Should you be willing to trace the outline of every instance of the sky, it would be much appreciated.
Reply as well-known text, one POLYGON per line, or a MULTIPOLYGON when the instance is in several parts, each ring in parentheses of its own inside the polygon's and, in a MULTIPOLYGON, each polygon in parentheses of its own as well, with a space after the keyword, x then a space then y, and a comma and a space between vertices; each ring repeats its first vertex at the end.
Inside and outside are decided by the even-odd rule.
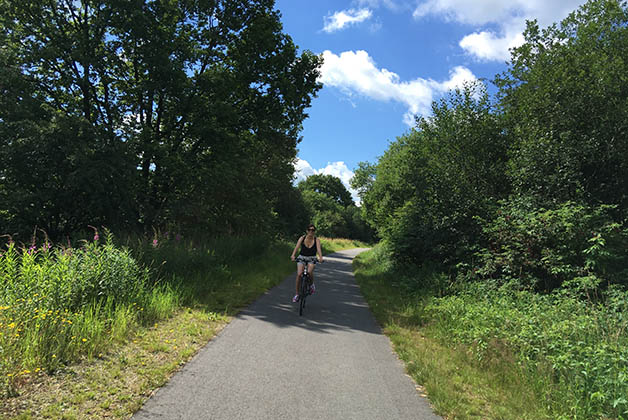
POLYGON ((491 91, 490 80, 508 68, 509 48, 522 44, 526 20, 536 19, 541 27, 558 22, 583 4, 582 0, 284 0, 276 0, 276 7, 281 13, 284 30, 301 50, 309 50, 324 57, 320 80, 324 84, 308 111, 309 117, 305 120, 296 165, 296 182, 316 173, 338 176, 347 187, 355 169, 361 161, 375 163, 393 141, 414 127, 415 115, 429 116, 432 102, 468 80, 486 80, 491 91))

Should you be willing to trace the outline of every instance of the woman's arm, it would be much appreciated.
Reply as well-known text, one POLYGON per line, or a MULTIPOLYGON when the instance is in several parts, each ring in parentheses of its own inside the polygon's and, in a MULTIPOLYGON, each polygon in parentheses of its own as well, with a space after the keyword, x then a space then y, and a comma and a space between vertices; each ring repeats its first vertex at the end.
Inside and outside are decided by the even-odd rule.
POLYGON ((291 256, 291 260, 295 261, 297 251, 299 248, 303 239, 303 236, 301 236, 298 240, 296 245, 291 256))
POLYGON ((323 259, 321 246, 320 239, 318 238, 316 238, 316 242, 318 258, 319 262, 323 263, 323 259))

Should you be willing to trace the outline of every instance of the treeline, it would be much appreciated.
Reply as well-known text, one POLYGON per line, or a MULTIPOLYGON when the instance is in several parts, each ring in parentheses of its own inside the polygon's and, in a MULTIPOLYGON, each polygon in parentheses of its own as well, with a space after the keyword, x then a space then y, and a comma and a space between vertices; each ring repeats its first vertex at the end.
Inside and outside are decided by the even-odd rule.
POLYGON ((176 225, 178 231, 200 231, 212 235, 303 231, 304 223, 291 213, 299 197, 292 183, 297 142, 306 111, 321 85, 317 81, 322 59, 308 51, 299 54, 291 38, 282 31, 279 12, 274 9, 274 0, 219 0, 204 2, 134 0, 24 2, 0 0, 0 231, 27 242, 36 227, 56 239, 90 225, 125 232, 139 232, 176 225))
POLYGON ((416 128, 395 140, 376 164, 361 163, 352 184, 359 190, 366 219, 376 229, 397 262, 421 265, 437 263, 459 282, 477 280, 545 292, 564 286, 588 295, 611 284, 628 285, 628 78, 628 8, 625 1, 592 0, 558 24, 540 30, 536 22, 528 22, 523 45, 513 50, 508 69, 493 80, 497 92, 492 96, 482 83, 472 83, 433 104, 432 116, 418 119, 416 128))

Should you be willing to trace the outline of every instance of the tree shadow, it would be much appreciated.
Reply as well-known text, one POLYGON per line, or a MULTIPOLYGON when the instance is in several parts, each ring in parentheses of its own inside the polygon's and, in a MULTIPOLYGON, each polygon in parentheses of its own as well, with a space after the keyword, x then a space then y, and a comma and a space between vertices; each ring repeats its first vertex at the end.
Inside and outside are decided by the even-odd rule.
POLYGON ((297 304, 292 303, 291 299, 294 294, 296 273, 292 274, 279 285, 268 291, 256 301, 238 314, 237 318, 245 318, 250 317, 271 323, 280 328, 300 327, 320 333, 330 333, 336 331, 361 331, 376 334, 382 334, 381 329, 376 322, 353 277, 351 263, 357 251, 345 254, 335 253, 325 257, 325 263, 316 265, 315 273, 316 293, 307 298, 305 310, 303 316, 299 316, 297 304))

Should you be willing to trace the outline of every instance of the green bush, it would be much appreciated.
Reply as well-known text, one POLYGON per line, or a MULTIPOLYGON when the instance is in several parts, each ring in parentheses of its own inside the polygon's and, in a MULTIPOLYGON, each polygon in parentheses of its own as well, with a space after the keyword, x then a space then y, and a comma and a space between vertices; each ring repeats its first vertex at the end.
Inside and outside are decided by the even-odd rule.
POLYGON ((565 285, 573 288, 595 290, 599 284, 628 284, 628 254, 628 229, 621 223, 615 222, 611 215, 614 206, 604 205, 593 207, 569 202, 561 204, 553 209, 535 208, 531 201, 522 199, 503 202, 495 218, 489 221, 483 221, 483 230, 488 246, 478 253, 479 261, 473 272, 484 279, 494 279, 500 282, 517 281, 524 287, 548 291, 565 285))

